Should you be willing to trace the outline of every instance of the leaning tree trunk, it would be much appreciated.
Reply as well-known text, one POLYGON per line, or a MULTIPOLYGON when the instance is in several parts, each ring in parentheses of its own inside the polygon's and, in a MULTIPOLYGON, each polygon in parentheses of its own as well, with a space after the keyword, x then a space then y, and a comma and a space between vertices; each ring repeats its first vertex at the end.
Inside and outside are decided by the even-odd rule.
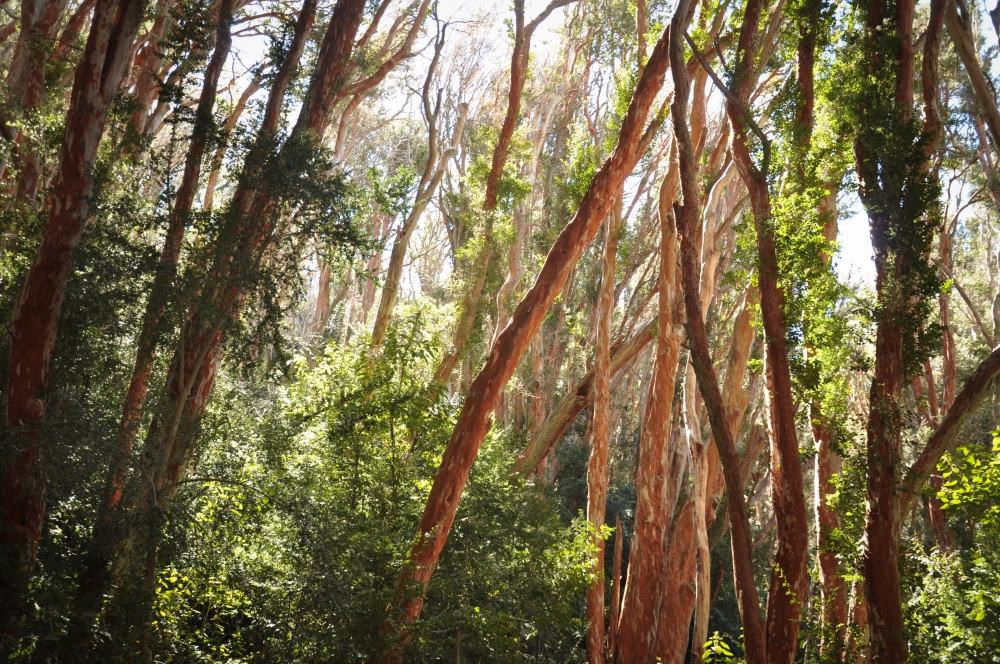
POLYGON ((808 594, 808 528, 802 469, 799 457, 797 431, 783 313, 784 293, 779 283, 778 266, 768 181, 768 145, 764 145, 764 162, 760 168, 752 160, 750 142, 753 121, 747 109, 756 84, 756 60, 758 56, 758 27, 764 4, 761 0, 748 0, 737 48, 737 71, 734 91, 727 101, 727 113, 733 128, 733 150, 734 160, 748 189, 756 234, 761 315, 765 336, 765 373, 768 398, 766 402, 771 444, 771 478, 772 500, 777 527, 775 562, 770 581, 767 608, 767 654, 769 663, 793 664, 798 647, 799 625, 808 594))
MULTIPOLYGON (((597 231, 614 203, 614 196, 641 157, 640 140, 651 105, 658 93, 667 67, 667 34, 663 35, 639 81, 620 131, 618 146, 595 176, 575 215, 557 238, 533 286, 518 306, 510 324, 498 337, 483 368, 473 382, 434 480, 407 565, 402 573, 395 603, 399 613, 383 623, 383 634, 391 639, 408 625, 419 616, 434 567, 446 542, 469 472, 490 425, 490 416, 502 391, 542 322, 549 307, 564 285, 574 264, 597 231)), ((378 659, 384 662, 399 662, 400 656, 396 643, 378 659)))
MULTIPOLYGON (((125 488, 133 445, 142 414, 160 334, 161 322, 167 310, 183 237, 197 190, 203 156, 213 126, 213 112, 219 80, 231 47, 230 26, 236 0, 222 0, 215 28, 216 46, 206 71, 181 184, 168 220, 168 227, 157 271, 154 278, 139 337, 131 381, 126 393, 121 426, 110 463, 110 470, 104 491, 101 520, 96 531, 85 571, 81 576, 74 619, 88 618, 99 610, 99 603, 108 585, 108 564, 114 555, 121 534, 122 520, 114 518, 125 488)), ((88 636, 88 627, 75 622, 69 632, 69 643, 55 642, 52 647, 83 648, 88 636)))
POLYGON ((202 161, 214 124, 213 115, 219 80, 228 57, 232 41, 230 26, 236 0, 222 0, 215 29, 216 41, 214 52, 206 70, 181 183, 170 214, 164 243, 143 320, 131 379, 125 398, 119 444, 112 466, 111 478, 105 493, 105 510, 113 510, 121 497, 133 442, 142 416, 145 399, 156 355, 160 324, 166 313, 186 227, 189 221, 200 178, 202 161))
POLYGON ((58 172, 40 245, 15 305, 10 327, 10 351, 6 400, 6 424, 8 431, 3 451, 2 484, 2 527, 0 531, 0 595, 0 623, 7 632, 19 618, 22 593, 33 570, 44 517, 44 456, 47 447, 42 429, 45 412, 45 393, 59 318, 72 263, 72 253, 82 240, 93 191, 92 170, 111 104, 117 92, 144 9, 144 0, 107 0, 97 5, 87 44, 75 74, 58 172))
POLYGON ((730 500, 731 539, 737 594, 744 630, 746 656, 749 664, 764 664, 766 647, 764 626, 760 613, 752 562, 752 540, 748 514, 739 475, 740 462, 726 415, 708 344, 704 318, 701 314, 700 291, 700 234, 698 188, 694 150, 687 124, 687 100, 690 84, 687 72, 683 65, 683 41, 692 10, 691 0, 684 0, 679 6, 670 25, 673 36, 671 59, 676 92, 672 108, 673 125, 678 146, 683 204, 674 203, 681 240, 681 258, 688 339, 692 359, 714 437, 718 446, 730 500))

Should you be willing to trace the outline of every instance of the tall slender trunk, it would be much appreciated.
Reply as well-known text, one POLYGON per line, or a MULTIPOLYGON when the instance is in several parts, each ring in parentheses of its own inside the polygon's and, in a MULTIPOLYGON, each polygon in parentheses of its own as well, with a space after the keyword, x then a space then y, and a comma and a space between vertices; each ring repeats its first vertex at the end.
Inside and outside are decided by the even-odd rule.
MULTIPOLYGON (((231 226, 202 287, 202 299, 181 329, 166 383, 164 405, 148 433, 142 475, 149 480, 136 482, 129 505, 141 511, 161 509, 160 501, 170 498, 191 461, 197 425, 206 408, 224 348, 225 330, 230 320, 239 314, 246 298, 246 272, 259 268, 271 239, 278 194, 263 186, 261 175, 269 159, 288 160, 283 151, 273 156, 274 142, 286 91, 296 71, 315 17, 316 0, 306 0, 299 14, 289 51, 273 82, 258 135, 248 155, 228 215, 231 226)), ((341 86, 364 7, 364 0, 339 0, 333 11, 298 120, 287 143, 295 147, 314 145, 324 133, 336 90, 341 86)), ((118 575, 130 573, 130 565, 117 561, 112 571, 118 575)), ((159 537, 158 528, 148 535, 133 532, 129 537, 159 537)), ((118 510, 124 519, 124 500, 118 510)), ((129 548, 128 540, 117 546, 129 548)))
MULTIPOLYGON (((730 500, 731 539, 737 594, 744 630, 746 656, 749 664, 764 664, 766 648, 765 634, 753 572, 751 534, 748 514, 739 475, 740 463, 724 407, 709 349, 700 299, 700 235, 698 185, 696 175, 695 150, 688 127, 687 104, 691 84, 683 62, 684 35, 691 18, 692 5, 690 0, 682 0, 671 22, 672 39, 671 60, 676 93, 672 108, 673 125, 678 144, 681 188, 683 193, 683 204, 674 204, 681 241, 681 259, 688 338, 691 355, 715 440, 718 446, 730 500)), ((753 20, 752 1, 745 23, 753 20)), ((744 58, 749 55, 744 48, 744 58)))
MULTIPOLYGON (((532 287, 518 306, 510 324, 498 337, 483 368, 473 381, 436 475, 408 562, 401 576, 396 602, 400 615, 384 622, 383 633, 388 637, 398 633, 419 616, 428 584, 453 522, 460 497, 479 448, 491 424, 490 416, 502 391, 519 363, 552 302, 564 286, 573 266, 611 209, 616 193, 641 156, 639 146, 651 105, 658 93, 667 67, 666 34, 655 49, 639 81, 621 128, 618 146, 595 176, 574 217, 557 238, 532 287)), ((384 662, 399 662, 397 644, 393 643, 390 650, 379 659, 384 662)))
POLYGON ((381 294, 380 302, 372 334, 372 348, 380 348, 384 342, 390 325, 399 289, 406 254, 410 239, 420 218, 440 184, 450 159, 457 153, 468 114, 468 104, 461 104, 457 123, 449 146, 439 155, 437 151, 441 99, 439 91, 436 104, 432 110, 430 98, 430 87, 444 42, 444 30, 435 43, 435 52, 430 65, 423 90, 423 108, 428 127, 428 156, 424 171, 418 184, 415 204, 397 232, 381 294))
MULTIPOLYGON (((74 620, 90 618, 96 611, 109 582, 109 561, 113 558, 121 537, 123 524, 120 518, 115 518, 125 489, 133 445, 142 416, 150 378, 157 351, 162 322, 168 307, 183 237, 197 190, 204 152, 212 130, 213 112, 219 79, 228 57, 231 46, 230 26, 236 0, 222 0, 215 27, 216 46, 205 73, 203 87, 196 113, 182 181, 168 219, 168 228, 141 328, 131 380, 125 396, 122 420, 104 491, 100 523, 96 531, 85 571, 80 580, 74 620)), ((69 635, 69 643, 53 643, 51 647, 83 647, 89 635, 85 626, 74 623, 69 635)), ((155 552, 156 545, 155 541, 146 546, 155 552)))
POLYGON ((135 87, 136 109, 132 115, 131 122, 136 132, 141 135, 147 131, 147 124, 153 113, 153 108, 165 76, 163 69, 164 48, 161 42, 165 34, 172 24, 175 18, 172 8, 173 0, 157 0, 153 23, 136 55, 134 65, 136 81, 135 87))
MULTIPOLYGON (((866 33, 869 74, 875 77, 893 76, 894 95, 876 113, 864 116, 854 147, 860 194, 869 216, 876 268, 877 328, 875 344, 875 368, 870 390, 867 453, 868 471, 863 566, 873 661, 882 664, 899 664, 909 656, 902 606, 898 565, 902 518, 900 494, 902 475, 902 390, 906 377, 907 349, 914 344, 915 331, 922 323, 912 303, 920 300, 921 287, 914 284, 927 262, 932 237, 933 203, 914 202, 913 191, 937 195, 936 182, 927 165, 927 154, 914 154, 900 164, 898 153, 910 146, 898 145, 893 156, 882 156, 886 147, 879 138, 885 130, 904 136, 914 133, 913 106, 915 71, 913 35, 914 1, 900 0, 895 3, 873 2, 867 6, 866 33)), ((873 87, 869 94, 885 94, 873 87)))
POLYGON ((689 645, 700 653, 701 647, 691 639, 691 617, 694 610, 697 596, 696 564, 697 548, 695 544, 695 503, 689 499, 680 509, 671 531, 665 563, 663 592, 664 598, 659 615, 656 654, 656 662, 664 664, 683 664, 689 645))
POLYGON ((227 138, 216 149, 213 157, 202 204, 202 209, 209 212, 213 209, 215 192, 221 172, 224 158, 228 147, 228 139, 242 115, 251 96, 260 90, 262 80, 258 72, 244 90, 222 128, 222 134, 227 138))
POLYGON ((144 8, 143 0, 105 0, 97 5, 87 45, 76 71, 58 172, 41 243, 23 285, 12 315, 8 381, 6 388, 6 438, 3 451, 2 484, 2 527, 0 531, 0 592, 0 626, 8 632, 19 618, 21 597, 34 566, 44 515, 45 484, 44 461, 47 446, 42 429, 45 415, 46 386, 62 303, 72 264, 72 253, 82 239, 93 189, 92 170, 111 103, 119 87, 144 8))
POLYGON ((727 112, 733 128, 733 146, 734 160, 748 189, 756 234, 761 315, 765 336, 765 373, 768 398, 766 402, 771 444, 771 478, 772 502, 777 524, 777 545, 769 589, 767 611, 767 654, 769 662, 793 664, 798 647, 799 624, 808 593, 808 528, 802 469, 799 459, 797 431, 783 316, 784 293, 779 283, 778 266, 768 181, 767 144, 762 166, 758 168, 751 156, 751 122, 747 109, 757 81, 758 27, 764 3, 759 0, 748 0, 737 48, 737 72, 734 78, 734 94, 727 102, 727 112))
POLYGON ((156 356, 161 322, 167 310, 185 231, 198 187, 204 153, 214 124, 213 115, 219 80, 229 55, 232 42, 230 26, 236 0, 221 0, 215 29, 216 41, 214 52, 206 70, 181 182, 169 217, 165 240, 145 311, 131 379, 125 398, 118 450, 112 464, 111 479, 105 492, 104 510, 113 510, 121 497, 133 444, 142 415, 153 364, 156 356))
POLYGON ((647 394, 646 407, 640 441, 638 468, 636 474, 637 503, 629 566, 618 629, 618 642, 614 660, 620 664, 653 662, 656 655, 658 624, 661 613, 661 604, 667 597, 664 585, 668 583, 665 567, 669 544, 670 526, 683 472, 684 454, 672 444, 670 422, 682 335, 680 320, 677 265, 677 233, 671 208, 678 192, 678 167, 676 161, 676 146, 672 146, 668 170, 659 188, 658 211, 660 226, 660 272, 658 278, 657 336, 652 376, 647 394))
POLYGON ((595 393, 593 415, 593 427, 587 476, 587 518, 596 535, 596 557, 591 572, 594 578, 587 588, 586 615, 588 623, 587 644, 587 659, 590 664, 603 664, 605 648, 605 589, 604 540, 599 533, 604 526, 608 483, 608 463, 610 440, 611 356, 610 350, 614 307, 614 292, 618 243, 622 209, 622 196, 620 192, 614 207, 605 224, 601 282, 595 314, 596 331, 595 358, 595 393))

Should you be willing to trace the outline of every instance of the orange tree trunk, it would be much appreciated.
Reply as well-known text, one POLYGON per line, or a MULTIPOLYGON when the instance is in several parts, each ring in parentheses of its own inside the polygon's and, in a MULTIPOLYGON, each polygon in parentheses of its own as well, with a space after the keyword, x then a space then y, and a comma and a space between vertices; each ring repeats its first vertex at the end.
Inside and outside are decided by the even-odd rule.
POLYGON ((619 664, 653 662, 656 655, 658 624, 664 599, 671 519, 677 499, 683 467, 683 453, 671 444, 670 421, 681 340, 678 286, 676 267, 677 235, 671 208, 677 192, 678 172, 675 157, 677 148, 671 147, 671 163, 659 190, 658 211, 661 229, 658 319, 658 330, 653 374, 648 393, 640 442, 636 482, 637 501, 627 580, 619 622, 615 660, 619 664))
POLYGON ((768 146, 764 146, 764 163, 758 168, 751 156, 751 119, 746 110, 758 79, 753 73, 756 69, 758 27, 764 3, 759 0, 748 0, 737 48, 737 70, 734 80, 734 97, 727 101, 727 113, 733 128, 733 146, 734 160, 748 189, 756 233, 761 318, 764 326, 767 403, 771 445, 770 461, 772 500, 777 526, 777 545, 769 589, 767 611, 767 653, 769 662, 792 664, 796 656, 801 610, 808 598, 808 529, 802 471, 799 459, 795 412, 786 342, 786 329, 783 318, 784 294, 779 282, 775 240, 768 185, 768 146))
POLYGON ((72 263, 72 253, 82 239, 93 189, 92 171, 111 103, 119 87, 144 9, 144 0, 106 0, 97 4, 86 47, 76 70, 57 175, 48 216, 39 247, 15 305, 10 328, 11 340, 6 398, 6 434, 0 478, 2 498, 0 530, 0 623, 6 631, 18 617, 21 594, 33 569, 44 516, 45 483, 43 465, 45 446, 41 431, 45 410, 45 390, 60 312, 72 263))
MULTIPOLYGON (((390 616, 383 628, 384 635, 398 635, 399 628, 419 618, 426 590, 454 519, 460 497, 479 448, 491 425, 490 416, 502 391, 519 363, 552 302, 562 289, 575 262, 595 235, 614 202, 615 195, 640 158, 639 143, 650 108, 661 87, 667 67, 666 33, 653 53, 640 79, 621 127, 618 145, 595 176, 575 215, 556 239, 535 282, 515 311, 510 324, 498 337, 483 368, 474 379, 434 480, 407 564, 401 575, 396 601, 398 615, 390 616)), ((380 657, 380 661, 398 662, 401 654, 394 648, 380 657)))
POLYGON ((596 558, 590 572, 594 577, 587 589, 586 604, 586 615, 588 630, 586 642, 588 664, 600 664, 604 663, 605 615, 605 542, 600 533, 605 523, 608 482, 608 462, 610 438, 611 360, 610 350, 614 307, 615 272, 621 214, 621 197, 619 193, 615 207, 605 223, 601 281, 596 311, 595 378, 595 395, 593 413, 593 430, 587 476, 587 518, 595 533, 596 558))

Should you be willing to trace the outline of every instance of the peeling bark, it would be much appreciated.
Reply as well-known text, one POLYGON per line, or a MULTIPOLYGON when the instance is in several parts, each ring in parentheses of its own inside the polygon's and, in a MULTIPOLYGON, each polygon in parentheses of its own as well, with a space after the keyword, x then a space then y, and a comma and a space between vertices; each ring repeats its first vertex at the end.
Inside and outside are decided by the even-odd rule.
POLYGON ((595 393, 593 415, 593 429, 587 475, 587 519, 597 535, 595 542, 597 553, 591 573, 595 578, 588 586, 586 597, 586 616, 588 627, 586 645, 588 664, 600 664, 604 662, 605 640, 605 589, 604 540, 599 534, 605 523, 608 482, 608 462, 610 442, 611 357, 610 349, 614 308, 614 292, 617 254, 622 212, 622 195, 619 191, 615 205, 605 224, 601 282, 595 314, 596 339, 595 348, 595 393))
MULTIPOLYGON (((676 160, 676 147, 672 147, 668 171, 659 188, 658 215, 660 226, 660 271, 658 279, 658 332, 652 379, 648 391, 640 441, 638 467, 635 481, 637 497, 634 531, 615 656, 616 664, 644 664, 654 662, 657 654, 659 624, 664 601, 672 597, 667 592, 667 585, 671 582, 666 567, 669 554, 671 521, 679 492, 685 461, 683 451, 671 441, 671 412, 682 336, 679 287, 677 271, 677 234, 672 207, 678 192, 678 166, 676 160)), ((671 37, 665 37, 656 48, 671 37)))

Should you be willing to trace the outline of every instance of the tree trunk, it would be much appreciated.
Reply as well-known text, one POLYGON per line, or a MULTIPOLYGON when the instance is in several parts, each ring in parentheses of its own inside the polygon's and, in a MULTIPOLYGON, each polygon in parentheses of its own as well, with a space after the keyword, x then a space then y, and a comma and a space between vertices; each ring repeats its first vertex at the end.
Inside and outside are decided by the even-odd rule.
MULTIPOLYGON (((9 109, 19 111, 27 115, 35 111, 43 101, 46 93, 45 70, 49 52, 48 45, 54 41, 68 0, 22 0, 18 38, 10 64, 7 78, 9 109)), ((17 187, 17 199, 25 205, 34 206, 41 173, 35 146, 22 144, 22 135, 7 123, 11 118, 4 117, 2 121, 2 133, 6 139, 16 144, 12 147, 19 159, 19 177, 17 187)))
POLYGON ((617 636, 621 605, 621 589, 620 585, 622 572, 622 561, 624 534, 621 523, 620 518, 616 517, 615 538, 615 546, 612 571, 612 585, 611 602, 608 632, 608 646, 607 651, 613 661, 616 648, 617 636))
MULTIPOLYGON (((650 108, 659 91, 667 65, 665 34, 657 45, 638 84, 621 128, 618 146, 595 176, 575 215, 556 240, 534 284, 517 308, 510 324, 498 337, 483 368, 473 381, 436 475, 407 565, 402 574, 396 600, 400 616, 383 624, 383 634, 391 637, 419 616, 428 584, 453 522, 460 497, 479 448, 490 426, 490 416, 504 387, 516 368, 551 304, 564 285, 573 266, 613 206, 614 196, 640 157, 639 143, 650 108)), ((379 659, 384 662, 399 662, 399 654, 394 643, 393 648, 379 659)))
POLYGON ((691 84, 683 61, 683 38, 692 14, 691 0, 684 0, 680 4, 671 22, 672 39, 671 60, 676 93, 672 106, 673 125, 678 144, 683 204, 674 203, 681 240, 681 259, 688 338, 691 355, 715 440, 718 446, 730 499, 731 540, 738 601, 743 622, 747 663, 764 664, 766 648, 764 626, 761 619, 752 563, 752 541, 748 513, 739 476, 739 461, 710 354, 704 320, 701 314, 700 291, 700 237, 698 185, 696 174, 695 151, 687 125, 687 100, 691 84))
POLYGON ((372 335, 372 348, 376 349, 381 347, 387 335, 399 289, 406 254, 411 236, 420 218, 437 189, 447 168, 447 162, 457 153, 468 114, 468 104, 461 104, 459 118, 449 147, 439 155, 437 154, 438 124, 440 113, 440 92, 436 104, 432 112, 429 92, 434 73, 444 42, 443 31, 435 43, 435 51, 423 89, 423 105, 429 133, 427 162, 417 189, 417 195, 412 209, 398 230, 382 290, 380 302, 372 335))
POLYGON ((758 30, 763 3, 758 0, 748 0, 737 48, 738 86, 727 103, 727 113, 733 128, 733 148, 734 160, 748 189, 754 219, 759 267, 760 307, 765 336, 765 373, 768 398, 766 402, 771 444, 771 478, 772 502, 777 524, 777 549, 769 588, 767 611, 767 653, 769 662, 793 664, 798 647, 799 624, 808 593, 808 527, 801 465, 799 460, 797 431, 783 316, 784 293, 779 284, 778 266, 769 192, 767 154, 762 168, 758 168, 751 157, 750 138, 752 120, 747 115, 746 109, 755 86, 758 30))
POLYGON ((21 597, 34 566, 44 515, 44 457, 46 446, 41 429, 45 413, 46 386, 61 307, 72 263, 72 253, 82 239, 93 189, 92 171, 111 102, 117 92, 144 9, 142 0, 107 0, 98 4, 82 60, 77 66, 54 191, 41 242, 14 308, 10 329, 11 336, 6 405, 6 425, 10 431, 5 445, 2 473, 2 507, 0 595, 0 625, 7 632, 19 617, 21 597))
POLYGON ((906 376, 904 349, 912 342, 912 330, 904 340, 903 324, 913 318, 910 275, 919 271, 929 252, 931 237, 906 237, 905 244, 895 237, 899 233, 923 233, 915 222, 926 213, 907 205, 910 189, 919 189, 928 171, 925 162, 917 172, 907 163, 886 174, 875 132, 912 123, 915 70, 912 37, 914 6, 913 0, 901 0, 893 6, 873 1, 868 7, 867 24, 870 66, 875 76, 882 76, 893 68, 895 90, 890 119, 872 118, 878 128, 863 127, 854 147, 861 199, 869 215, 876 267, 877 327, 875 346, 875 369, 870 391, 867 456, 868 471, 863 565, 873 660, 880 664, 898 664, 908 659, 908 647, 903 616, 898 565, 902 516, 900 494, 902 443, 902 390, 906 376), (883 32, 894 31, 894 39, 887 40, 883 32))
MULTIPOLYGON (((247 158, 230 210, 233 225, 210 270, 203 287, 204 305, 191 314, 181 330, 168 377, 164 411, 154 421, 147 438, 143 476, 150 479, 136 484, 130 505, 140 510, 159 509, 159 502, 172 496, 179 480, 190 464, 197 425, 207 405, 224 347, 225 329, 231 319, 239 315, 246 297, 245 284, 247 266, 259 266, 268 247, 276 204, 271 191, 260 188, 261 173, 272 151, 285 93, 297 67, 313 22, 317 5, 314 0, 306 0, 299 14, 289 51, 273 82, 258 135, 247 158)), ((318 142, 325 131, 334 94, 341 84, 364 8, 364 0, 339 0, 332 13, 314 73, 295 127, 286 144, 294 146, 318 142), (313 119, 315 124, 306 123, 303 115, 313 119)), ((116 574, 129 573, 130 565, 115 563, 116 574)), ((129 549, 129 541, 115 543, 115 550, 129 549)), ((283 149, 274 159, 286 159, 283 149)))
POLYGON ((629 567, 618 630, 616 660, 619 664, 652 662, 656 654, 658 626, 662 602, 669 597, 664 590, 671 521, 683 471, 683 454, 671 442, 670 420, 680 349, 681 336, 677 270, 677 233, 671 208, 678 191, 678 169, 676 161, 676 147, 672 145, 667 173, 660 186, 658 198, 658 216, 660 224, 660 270, 658 282, 657 344, 640 441, 638 468, 636 474, 637 504, 629 567))
POLYGON ((702 648, 690 638, 691 626, 691 617, 696 601, 696 557, 694 513, 695 505, 689 500, 680 510, 671 532, 669 547, 665 561, 664 582, 664 600, 659 615, 657 653, 656 661, 665 664, 683 664, 688 650, 689 641, 700 657, 702 648))
POLYGON ((589 664, 603 664, 605 648, 605 589, 604 540, 600 533, 605 524, 608 481, 608 461, 610 441, 611 359, 610 347, 611 341, 617 254, 622 208, 622 196, 619 192, 615 206, 605 222, 604 243, 600 289, 595 314, 596 321, 594 422, 587 476, 588 493, 587 506, 587 518, 595 533, 596 558, 590 573, 595 577, 587 587, 586 618, 588 623, 587 644, 587 659, 589 664))
POLYGON ((205 72, 203 86, 197 109, 183 175, 168 221, 168 226, 159 264, 151 287, 138 343, 131 381, 126 394, 118 449, 112 467, 110 482, 105 492, 104 510, 113 510, 120 499, 128 469, 129 458, 142 414, 157 348, 161 321, 166 313, 186 227, 189 220, 199 182, 205 149, 214 125, 213 115, 219 80, 229 55, 232 41, 230 30, 235 0, 222 0, 215 29, 216 37, 215 49, 205 72))

